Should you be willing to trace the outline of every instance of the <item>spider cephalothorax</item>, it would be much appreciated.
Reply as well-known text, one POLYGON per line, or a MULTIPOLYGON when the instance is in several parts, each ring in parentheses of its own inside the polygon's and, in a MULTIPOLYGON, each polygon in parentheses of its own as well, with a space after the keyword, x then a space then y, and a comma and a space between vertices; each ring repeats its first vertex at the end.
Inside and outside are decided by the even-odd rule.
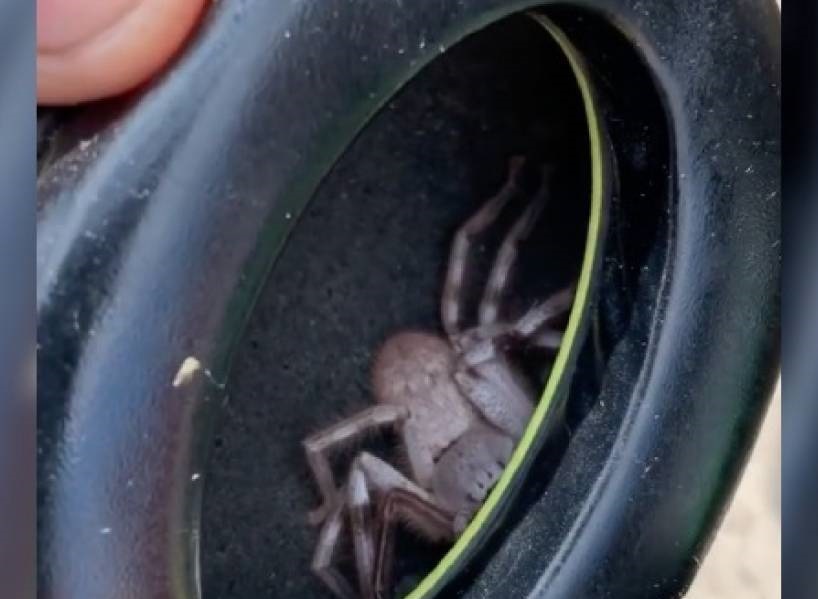
POLYGON ((505 237, 493 264, 479 308, 478 324, 466 329, 461 328, 462 282, 472 240, 490 226, 518 189, 517 180, 524 160, 514 157, 510 162, 508 179, 498 194, 490 199, 458 231, 453 242, 441 304, 441 315, 445 336, 431 332, 402 331, 389 338, 377 353, 373 364, 372 383, 375 405, 304 440, 307 457, 322 496, 323 504, 309 515, 311 523, 322 526, 312 568, 336 596, 346 599, 382 597, 388 589, 395 523, 404 521, 432 541, 453 541, 471 519, 502 472, 533 411, 536 393, 505 351, 508 342, 549 349, 558 349, 563 334, 552 323, 570 307, 573 295, 570 287, 533 306, 518 319, 500 320, 500 301, 516 258, 518 244, 526 238, 542 210, 547 196, 547 169, 539 190, 505 237), (361 452, 354 458, 345 485, 337 488, 327 456, 328 450, 345 445, 371 428, 395 426, 408 459, 409 471, 406 475, 371 453, 361 452), (358 592, 335 567, 333 556, 343 531, 348 526, 351 532, 358 578, 358 592))

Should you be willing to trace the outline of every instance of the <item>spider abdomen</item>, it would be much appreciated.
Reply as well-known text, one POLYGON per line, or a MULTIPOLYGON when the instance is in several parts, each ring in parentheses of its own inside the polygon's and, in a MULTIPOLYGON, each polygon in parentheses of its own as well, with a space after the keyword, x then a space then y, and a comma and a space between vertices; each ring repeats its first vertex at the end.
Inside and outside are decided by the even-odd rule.
POLYGON ((490 427, 477 424, 468 431, 443 453, 436 467, 432 489, 441 506, 455 514, 454 529, 458 534, 483 502, 487 494, 499 478, 512 453, 514 442, 510 437, 490 427))

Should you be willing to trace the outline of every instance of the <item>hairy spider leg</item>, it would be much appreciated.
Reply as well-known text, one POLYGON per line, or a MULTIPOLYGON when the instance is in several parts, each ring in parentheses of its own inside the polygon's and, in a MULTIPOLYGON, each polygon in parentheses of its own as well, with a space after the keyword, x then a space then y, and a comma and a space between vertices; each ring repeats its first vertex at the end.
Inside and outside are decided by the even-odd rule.
POLYGON ((484 326, 494 324, 498 319, 502 297, 507 289, 510 282, 512 269, 517 259, 520 244, 527 239, 547 203, 552 167, 546 165, 543 169, 543 174, 539 189, 522 214, 515 222, 502 242, 497 254, 488 278, 478 312, 479 316, 479 325, 484 326))
POLYGON ((390 404, 379 404, 364 410, 305 439, 303 443, 309 465, 318 486, 322 499, 322 505, 309 513, 308 520, 314 525, 320 524, 333 509, 338 500, 338 492, 327 454, 329 450, 344 446, 370 430, 387 426, 395 426, 404 421, 409 415, 407 408, 390 404))
POLYGON ((458 229, 451 247, 446 278, 441 301, 441 318, 444 329, 450 338, 454 338, 460 331, 460 319, 463 300, 462 289, 464 274, 473 238, 487 229, 496 219, 517 190, 516 178, 524 163, 524 157, 514 157, 509 160, 508 175, 506 181, 498 193, 485 202, 481 208, 458 229))

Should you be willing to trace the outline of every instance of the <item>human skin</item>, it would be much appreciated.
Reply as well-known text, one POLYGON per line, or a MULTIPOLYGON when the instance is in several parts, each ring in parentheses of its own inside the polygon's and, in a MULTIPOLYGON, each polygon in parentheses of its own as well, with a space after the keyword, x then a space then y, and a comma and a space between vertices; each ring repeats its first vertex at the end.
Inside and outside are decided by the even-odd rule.
POLYGON ((99 99, 127 92, 148 80, 170 60, 186 40, 197 22, 208 0, 37 0, 37 103, 44 105, 64 105, 99 99))

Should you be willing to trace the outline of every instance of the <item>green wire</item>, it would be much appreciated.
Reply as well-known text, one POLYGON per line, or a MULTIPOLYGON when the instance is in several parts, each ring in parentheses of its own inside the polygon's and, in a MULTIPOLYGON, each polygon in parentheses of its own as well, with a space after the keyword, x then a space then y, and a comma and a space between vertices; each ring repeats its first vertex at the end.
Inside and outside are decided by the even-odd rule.
POLYGON ((438 564, 405 599, 422 599, 438 589, 447 574, 470 546, 474 543, 478 533, 491 519, 534 443, 554 400, 559 384, 565 373, 571 347, 576 340, 583 310, 589 301, 592 272, 600 234, 603 197, 603 160, 602 142, 603 136, 595 106, 593 89, 581 56, 562 31, 546 17, 530 12, 531 17, 545 28, 565 53, 578 84, 583 100, 589 131, 592 174, 591 209, 583 262, 577 286, 575 298, 562 344, 559 350, 542 396, 504 472, 478 512, 455 543, 438 564))

